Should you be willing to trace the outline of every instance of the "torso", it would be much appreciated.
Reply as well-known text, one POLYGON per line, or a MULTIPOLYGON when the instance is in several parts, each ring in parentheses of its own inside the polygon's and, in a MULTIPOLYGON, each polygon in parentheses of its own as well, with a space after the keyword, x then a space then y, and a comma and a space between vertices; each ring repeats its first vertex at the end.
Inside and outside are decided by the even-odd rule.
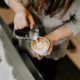
MULTIPOLYGON (((62 11, 57 14, 51 18, 50 17, 49 15, 43 17, 43 16, 37 14, 37 12, 32 8, 31 10, 41 21, 47 33, 52 31, 54 29, 58 27, 63 24, 63 21, 65 21, 69 19, 70 19, 70 15, 75 13, 75 9, 78 9, 76 8, 75 8, 75 4, 77 8, 78 5, 76 4, 80 3, 78 1, 80 0, 75 0, 72 6, 66 14, 66 16, 65 14, 63 18, 60 18, 60 13, 61 15, 62 11)), ((28 2, 27 5, 29 2, 29 0, 24 0, 27 2, 28 2)), ((33 1, 35 0, 31 0, 33 1)))
MULTIPOLYGON (((43 25, 45 29, 46 33, 48 33, 55 29, 56 28, 63 24, 63 20, 60 18, 61 14, 63 11, 63 10, 57 14, 52 17, 49 16, 51 15, 42 15, 36 14, 38 13, 34 10, 35 9, 31 7, 31 11, 39 18, 43 25)), ((33 1, 34 1, 35 0, 33 0, 33 1)))

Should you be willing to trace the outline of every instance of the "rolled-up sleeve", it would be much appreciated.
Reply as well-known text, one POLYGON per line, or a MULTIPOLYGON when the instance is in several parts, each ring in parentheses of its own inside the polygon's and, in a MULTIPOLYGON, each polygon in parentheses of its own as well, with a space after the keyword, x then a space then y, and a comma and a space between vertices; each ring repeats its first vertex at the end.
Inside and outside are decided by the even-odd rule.
POLYGON ((76 10, 78 11, 75 11, 74 15, 76 16, 74 18, 76 19, 69 22, 66 24, 69 29, 70 27, 70 29, 72 32, 73 36, 77 35, 80 31, 80 9, 76 10))

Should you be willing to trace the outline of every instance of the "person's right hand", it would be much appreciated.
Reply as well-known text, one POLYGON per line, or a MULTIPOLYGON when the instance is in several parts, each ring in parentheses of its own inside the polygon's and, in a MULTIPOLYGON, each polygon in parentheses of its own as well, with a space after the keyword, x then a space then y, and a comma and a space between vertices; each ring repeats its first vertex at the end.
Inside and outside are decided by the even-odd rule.
POLYGON ((27 11, 23 11, 17 12, 14 18, 14 27, 16 30, 25 28, 26 27, 30 27, 31 30, 35 24, 34 20, 32 16, 29 12, 30 11, 25 10, 27 11))

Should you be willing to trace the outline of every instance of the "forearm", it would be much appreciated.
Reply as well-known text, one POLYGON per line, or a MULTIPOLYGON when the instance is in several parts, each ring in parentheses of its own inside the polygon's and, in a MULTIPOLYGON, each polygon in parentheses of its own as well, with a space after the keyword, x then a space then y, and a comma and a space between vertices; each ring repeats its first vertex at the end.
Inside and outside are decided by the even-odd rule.
POLYGON ((8 6, 16 12, 19 12, 25 10, 25 7, 17 0, 8 0, 8 6))
POLYGON ((59 28, 54 31, 53 31, 47 35, 45 37, 49 39, 50 41, 55 42, 68 37, 72 35, 72 33, 70 29, 68 28, 70 27, 68 27, 65 25, 59 28))

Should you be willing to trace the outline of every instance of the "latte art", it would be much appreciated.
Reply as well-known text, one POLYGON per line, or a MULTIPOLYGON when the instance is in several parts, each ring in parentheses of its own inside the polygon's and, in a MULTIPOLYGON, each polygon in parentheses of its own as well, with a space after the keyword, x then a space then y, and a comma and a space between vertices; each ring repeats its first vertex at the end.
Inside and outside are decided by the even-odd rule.
POLYGON ((31 46, 32 44, 32 49, 38 54, 42 55, 47 52, 48 49, 50 45, 49 41, 45 38, 41 37, 36 40, 38 41, 34 40, 33 39, 31 46))

